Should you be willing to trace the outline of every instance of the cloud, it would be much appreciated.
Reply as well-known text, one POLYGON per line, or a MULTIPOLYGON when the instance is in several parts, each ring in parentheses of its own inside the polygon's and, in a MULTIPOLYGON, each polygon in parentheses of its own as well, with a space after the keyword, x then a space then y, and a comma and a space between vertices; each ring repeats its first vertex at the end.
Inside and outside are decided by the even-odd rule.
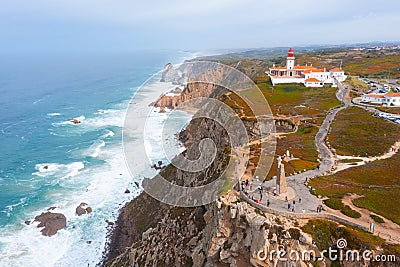
POLYGON ((377 1, 363 0, 338 0, 332 1, 320 0, 286 1, 252 0, 205 0, 201 1, 179 0, 151 0, 147 1, 127 0, 43 0, 30 1, 19 0, 3 1, 0 11, 0 33, 5 41, 0 44, 0 48, 21 47, 25 49, 29 42, 31 47, 99 49, 173 48, 191 48, 195 49, 208 48, 264 47, 278 45, 286 45, 367 41, 378 40, 394 40, 400 36, 400 29, 389 25, 398 25, 400 14, 400 0, 385 1, 385 5, 377 1))

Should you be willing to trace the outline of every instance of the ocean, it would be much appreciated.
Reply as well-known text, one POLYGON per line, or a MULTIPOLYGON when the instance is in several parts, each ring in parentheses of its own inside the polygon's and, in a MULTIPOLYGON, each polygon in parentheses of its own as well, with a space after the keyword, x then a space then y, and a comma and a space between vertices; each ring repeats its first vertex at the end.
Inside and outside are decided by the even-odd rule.
MULTIPOLYGON (((136 169, 129 172, 125 164, 122 146, 122 130, 126 108, 130 104, 138 105, 138 121, 146 119, 146 114, 142 114, 140 107, 148 106, 164 90, 157 87, 159 76, 153 77, 167 62, 178 63, 195 56, 191 52, 151 51, 139 51, 128 53, 45 53, 32 55, 0 54, 0 266, 94 266, 101 261, 109 231, 106 220, 115 221, 122 205, 136 196, 140 191, 135 182, 140 183, 144 176, 154 175, 156 171, 150 168, 151 163, 147 158, 137 164, 136 169), (53 212, 63 213, 67 218, 67 227, 51 237, 42 236, 36 223, 28 225, 24 223, 50 208, 56 207, 53 212), (79 216, 75 215, 75 209, 83 201, 93 208, 92 213, 79 216), (70 121, 75 118, 82 123, 75 125, 70 121), (137 91, 145 81, 145 89, 137 91), (127 188, 131 193, 125 194, 127 188)), ((146 130, 146 148, 154 159, 166 161, 157 145, 162 126, 167 114, 154 114, 153 127, 146 130)), ((174 136, 190 119, 190 115, 182 113, 174 117, 175 123, 163 132, 170 135, 169 141, 171 148, 180 151, 179 143, 174 136)))

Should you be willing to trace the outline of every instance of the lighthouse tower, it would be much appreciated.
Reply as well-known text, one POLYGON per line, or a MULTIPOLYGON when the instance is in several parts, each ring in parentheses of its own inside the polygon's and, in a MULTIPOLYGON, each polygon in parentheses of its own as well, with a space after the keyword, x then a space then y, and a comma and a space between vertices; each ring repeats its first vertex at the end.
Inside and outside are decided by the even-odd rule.
POLYGON ((292 48, 290 48, 288 52, 288 58, 287 56, 286 66, 288 73, 289 76, 293 76, 292 71, 293 70, 294 70, 295 61, 294 52, 292 48))

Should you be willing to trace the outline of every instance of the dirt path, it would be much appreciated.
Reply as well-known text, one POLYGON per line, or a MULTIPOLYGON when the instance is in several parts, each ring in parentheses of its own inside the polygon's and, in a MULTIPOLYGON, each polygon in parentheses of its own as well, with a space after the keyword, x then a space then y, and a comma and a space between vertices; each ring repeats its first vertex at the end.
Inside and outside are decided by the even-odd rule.
POLYGON ((353 167, 364 165, 367 163, 375 161, 389 158, 395 155, 400 148, 400 141, 398 141, 391 147, 396 149, 394 151, 390 151, 380 156, 372 157, 364 157, 346 156, 336 155, 335 157, 337 160, 334 167, 333 173, 334 173, 353 167), (341 160, 360 160, 357 162, 348 163, 342 162, 338 162, 341 160))
MULTIPOLYGON (((374 229, 374 234, 387 240, 393 243, 400 243, 400 225, 397 224, 385 218, 366 209, 357 207, 353 204, 353 200, 363 197, 356 194, 350 194, 342 197, 342 202, 361 214, 361 218, 346 218, 347 220, 364 226, 368 228, 370 227, 370 223, 373 222, 375 230, 374 229), (376 215, 384 219, 385 223, 378 223, 374 221, 369 215, 376 215)), ((343 215, 340 211, 331 209, 328 207, 326 207, 327 211, 338 216, 343 217, 343 215)))

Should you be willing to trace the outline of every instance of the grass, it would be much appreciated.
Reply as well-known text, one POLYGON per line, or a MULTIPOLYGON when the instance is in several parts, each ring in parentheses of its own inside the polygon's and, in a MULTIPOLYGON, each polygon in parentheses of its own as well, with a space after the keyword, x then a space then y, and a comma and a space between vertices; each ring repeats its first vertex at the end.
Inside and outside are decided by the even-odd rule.
POLYGON ((260 89, 268 102, 274 115, 290 115, 295 116, 297 115, 310 116, 322 115, 329 109, 342 104, 337 100, 335 96, 336 88, 308 88, 301 84, 281 84, 273 86, 272 85, 268 76, 264 74, 256 78, 255 81, 257 85, 260 89))
POLYGON ((372 51, 339 50, 326 50, 317 52, 298 55, 296 60, 298 64, 313 64, 319 67, 331 68, 335 66, 338 67, 342 61, 343 65, 343 68, 347 74, 365 77, 375 77, 380 78, 390 76, 390 78, 400 78, 400 53, 398 50, 372 51))
POLYGON ((314 194, 328 197, 341 199, 345 194, 354 193, 364 196, 353 201, 356 206, 367 209, 400 225, 400 209, 396 208, 400 206, 400 175, 400 154, 396 153, 393 157, 381 160, 377 160, 360 166, 356 166, 336 173, 328 176, 323 176, 310 180, 309 185, 316 189, 314 194))
POLYGON ((360 159, 343 159, 338 162, 343 163, 354 163, 361 162, 364 160, 360 159))
POLYGON ((352 107, 338 113, 336 119, 333 121, 331 130, 327 137, 332 147, 336 149, 337 154, 341 155, 358 156, 376 156, 384 154, 395 142, 399 140, 399 133, 400 127, 397 125, 379 118, 373 116, 368 112, 360 108, 352 107))
POLYGON ((381 111, 390 113, 395 114, 400 114, 400 107, 384 107, 380 106, 376 108, 381 111))
POLYGON ((344 205, 341 199, 333 197, 326 200, 324 200, 324 204, 331 208, 335 210, 340 210, 342 214, 352 218, 360 218, 361 216, 362 215, 358 212, 352 209, 348 205, 344 205))
POLYGON ((354 59, 351 63, 346 65, 346 71, 354 75, 371 76, 375 77, 378 76, 386 76, 390 74, 392 78, 393 77, 400 77, 399 73, 400 61, 400 54, 396 53, 397 54, 384 54, 376 53, 366 57, 358 59, 354 59))
POLYGON ((346 205, 339 211, 345 215, 352 218, 360 218, 361 216, 362 215, 358 212, 352 209, 351 208, 350 206, 346 205))
POLYGON ((320 251, 328 249, 330 247, 335 247, 337 239, 343 238, 347 240, 347 249, 355 249, 359 250, 372 249, 386 245, 384 240, 365 231, 360 230, 351 228, 347 226, 342 226, 334 222, 323 220, 310 220, 306 225, 302 227, 303 231, 311 235, 313 239, 320 251))
POLYGON ((341 210, 344 206, 344 205, 341 199, 339 198, 329 198, 331 199, 324 200, 324 204, 331 208, 335 210, 341 210))
MULTIPOLYGON (((288 149, 295 157, 299 159, 289 161, 288 163, 285 163, 285 171, 288 175, 291 174, 301 172, 305 170, 314 169, 319 165, 318 160, 318 152, 316 151, 316 147, 314 143, 314 139, 317 132, 318 128, 312 125, 301 125, 296 133, 286 135, 281 138, 277 139, 277 143, 276 152, 277 155, 284 155, 288 149)), ((275 157, 272 167, 266 178, 271 178, 276 175, 277 165, 277 161, 275 157)))
POLYGON ((358 92, 364 92, 369 90, 370 86, 362 81, 357 77, 353 76, 348 76, 348 77, 345 82, 348 85, 352 87, 353 87, 354 90, 358 92))

